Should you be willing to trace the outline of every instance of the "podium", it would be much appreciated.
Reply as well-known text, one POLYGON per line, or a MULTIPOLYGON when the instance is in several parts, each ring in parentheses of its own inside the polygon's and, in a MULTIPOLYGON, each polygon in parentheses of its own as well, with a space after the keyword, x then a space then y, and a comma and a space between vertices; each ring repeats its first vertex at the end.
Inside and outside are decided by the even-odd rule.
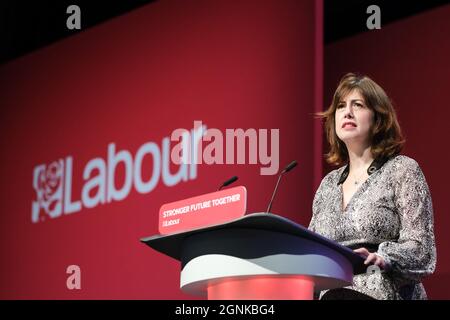
POLYGON ((351 285, 353 276, 367 271, 363 258, 350 249, 320 235, 286 218, 274 214, 262 213, 253 213, 225 223, 168 235, 157 235, 140 239, 143 243, 160 252, 181 262, 181 271, 180 288, 185 293, 213 300, 229 299, 246 300, 257 300, 262 299, 272 300, 287 299, 311 300, 315 291, 337 288, 351 285))

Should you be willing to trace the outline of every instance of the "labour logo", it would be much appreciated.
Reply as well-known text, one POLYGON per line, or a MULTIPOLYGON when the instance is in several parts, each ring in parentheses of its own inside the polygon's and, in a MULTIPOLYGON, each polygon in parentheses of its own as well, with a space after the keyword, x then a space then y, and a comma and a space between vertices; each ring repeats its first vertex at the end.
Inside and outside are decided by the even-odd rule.
POLYGON ((63 190, 64 164, 63 158, 53 162, 49 165, 39 165, 34 168, 33 177, 33 185, 36 195, 36 200, 32 202, 32 222, 35 223, 41 220, 45 220, 47 217, 54 218, 58 217, 62 214, 63 190))

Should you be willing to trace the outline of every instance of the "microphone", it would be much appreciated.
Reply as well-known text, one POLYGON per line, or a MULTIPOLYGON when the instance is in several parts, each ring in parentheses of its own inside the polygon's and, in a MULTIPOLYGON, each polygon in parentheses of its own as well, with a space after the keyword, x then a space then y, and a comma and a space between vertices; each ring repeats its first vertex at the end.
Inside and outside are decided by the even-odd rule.
POLYGON ((297 166, 297 161, 293 160, 295 161, 292 161, 289 165, 288 164, 282 172, 282 174, 287 172, 291 170, 296 166, 297 166))
POLYGON ((231 184, 237 180, 238 180, 238 177, 236 176, 234 176, 232 177, 226 181, 220 186, 218 190, 221 190, 222 188, 227 186, 231 184))
POLYGON ((279 175, 276 185, 267 209, 266 213, 270 213, 271 207, 276 194, 279 183, 283 174, 288 172, 292 170, 296 165, 297 167, 297 161, 294 160, 283 169, 279 175))

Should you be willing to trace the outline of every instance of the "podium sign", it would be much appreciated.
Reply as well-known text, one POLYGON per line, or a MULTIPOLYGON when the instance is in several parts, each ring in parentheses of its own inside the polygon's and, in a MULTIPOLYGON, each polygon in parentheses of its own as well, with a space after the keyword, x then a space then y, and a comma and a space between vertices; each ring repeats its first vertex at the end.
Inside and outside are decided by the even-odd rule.
POLYGON ((159 213, 159 233, 165 235, 192 230, 198 228, 220 224, 240 218, 245 214, 246 208, 246 188, 242 186, 231 188, 207 194, 186 199, 166 204, 161 207, 159 213))

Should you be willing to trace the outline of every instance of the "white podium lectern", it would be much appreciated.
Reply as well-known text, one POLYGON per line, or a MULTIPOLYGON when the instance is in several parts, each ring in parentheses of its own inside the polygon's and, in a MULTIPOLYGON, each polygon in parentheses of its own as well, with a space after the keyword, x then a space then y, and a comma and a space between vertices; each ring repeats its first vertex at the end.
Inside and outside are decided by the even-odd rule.
POLYGON ((351 284, 353 275, 366 272, 363 258, 348 248, 315 233, 300 225, 278 215, 265 213, 254 213, 226 223, 168 235, 156 235, 141 239, 141 241, 156 250, 181 262, 181 275, 180 288, 186 293, 211 299, 227 299, 248 300, 265 299, 269 300, 284 299, 313 299, 314 291, 343 287, 351 284))

